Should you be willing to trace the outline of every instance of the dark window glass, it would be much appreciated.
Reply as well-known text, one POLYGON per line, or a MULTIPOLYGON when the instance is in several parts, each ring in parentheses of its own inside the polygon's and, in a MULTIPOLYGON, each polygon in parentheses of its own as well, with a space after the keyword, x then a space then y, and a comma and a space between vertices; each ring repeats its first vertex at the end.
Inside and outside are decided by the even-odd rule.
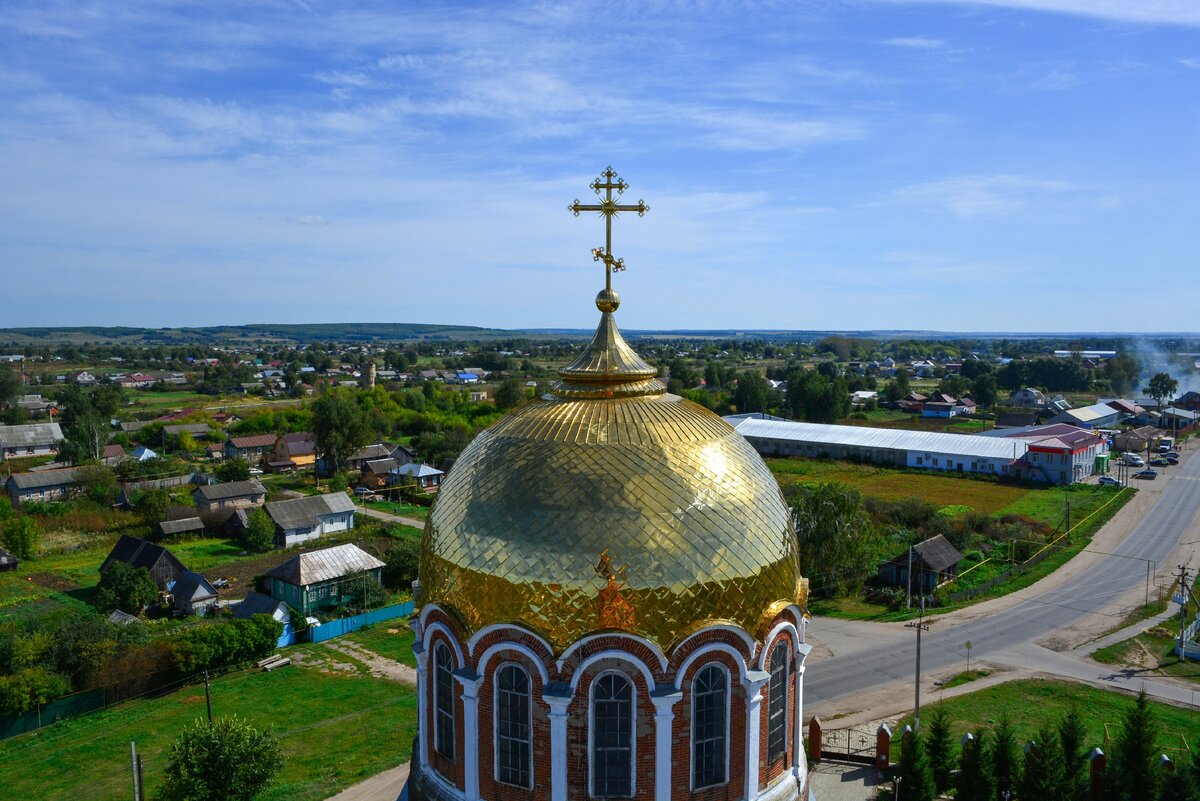
POLYGON ((784 756, 786 752, 788 681, 788 649, 786 644, 779 644, 771 654, 770 668, 768 723, 768 761, 772 762, 784 756))
POLYGON ((515 665, 505 665, 497 673, 496 729, 497 733, 497 778, 500 782, 525 788, 532 788, 531 777, 531 694, 529 677, 523 669, 515 665))
POLYGON ((597 797, 632 797, 633 705, 633 690, 631 682, 622 675, 609 673, 600 677, 594 686, 592 717, 592 774, 593 794, 597 797))
POLYGON ((449 647, 440 642, 435 648, 434 656, 435 666, 434 682, 435 686, 435 750, 444 757, 453 760, 455 756, 454 681, 451 655, 449 647))
POLYGON ((718 665, 708 665, 699 671, 692 685, 693 703, 693 790, 724 783, 726 779, 727 726, 727 674, 718 665))

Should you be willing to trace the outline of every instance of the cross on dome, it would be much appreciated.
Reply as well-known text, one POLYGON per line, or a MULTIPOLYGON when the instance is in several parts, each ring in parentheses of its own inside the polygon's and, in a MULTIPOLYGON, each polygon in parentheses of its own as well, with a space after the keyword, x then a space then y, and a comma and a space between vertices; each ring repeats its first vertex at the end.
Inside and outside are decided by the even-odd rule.
POLYGON ((568 208, 577 216, 583 211, 595 211, 605 217, 606 242, 602 248, 594 248, 592 252, 594 260, 603 262, 605 266, 606 293, 612 294, 611 275, 613 271, 625 270, 624 259, 615 259, 612 255, 612 219, 623 211, 637 212, 640 217, 649 211, 649 206, 640 199, 636 205, 619 203, 620 196, 629 186, 610 166, 590 185, 601 201, 597 204, 582 204, 577 198, 568 208))

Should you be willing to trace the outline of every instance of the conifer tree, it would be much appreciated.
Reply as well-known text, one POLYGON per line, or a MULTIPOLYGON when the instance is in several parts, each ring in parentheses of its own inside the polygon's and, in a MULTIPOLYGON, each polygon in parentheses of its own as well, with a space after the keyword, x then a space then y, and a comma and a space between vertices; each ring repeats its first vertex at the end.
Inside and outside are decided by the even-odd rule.
POLYGON ((939 793, 945 792, 951 788, 954 762, 952 737, 948 715, 941 704, 934 706, 929 716, 927 732, 928 737, 925 747, 933 774, 936 788, 939 793))
POLYGON ((1194 801, 1200 797, 1200 751, 1194 751, 1192 760, 1177 762, 1174 770, 1166 775, 1163 779, 1159 797, 1159 801, 1194 801))
POLYGON ((1158 797, 1158 787, 1160 772, 1154 764, 1157 725, 1143 689, 1139 694, 1134 705, 1127 710, 1120 730, 1114 741, 1106 775, 1106 794, 1111 801, 1152 801, 1158 797))
POLYGON ((1063 767, 1062 801, 1087 801, 1090 793, 1086 757, 1086 733, 1077 707, 1072 706, 1060 723, 1058 730, 1058 740, 1063 767))
POLYGON ((1015 791, 1020 779, 1020 750, 1010 720, 1004 714, 995 730, 991 746, 991 761, 995 784, 995 801, 1003 801, 1005 791, 1015 791))
POLYGON ((1023 801, 1035 801, 1039 799, 1061 799, 1063 794, 1063 764, 1061 748, 1056 731, 1046 725, 1038 732, 1037 739, 1031 742, 1025 747, 1024 764, 1020 782, 1017 786, 1017 797, 1023 801))
POLYGON ((973 739, 965 740, 961 748, 960 769, 956 784, 957 790, 956 801, 993 801, 995 793, 995 783, 990 760, 991 753, 986 731, 982 731, 973 739))
POLYGON ((906 732, 903 741, 903 747, 897 773, 898 789, 897 798, 901 801, 934 801, 936 793, 933 773, 923 740, 912 732, 906 732))

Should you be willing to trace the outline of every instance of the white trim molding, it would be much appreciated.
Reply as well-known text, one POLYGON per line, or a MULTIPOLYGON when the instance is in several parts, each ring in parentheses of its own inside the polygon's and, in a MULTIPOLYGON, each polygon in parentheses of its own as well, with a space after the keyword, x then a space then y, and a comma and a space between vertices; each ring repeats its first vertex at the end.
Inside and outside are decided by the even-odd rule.
POLYGON ((675 677, 675 688, 681 688, 683 679, 687 674, 689 667, 698 660, 709 656, 715 652, 722 652, 730 655, 738 666, 739 670, 737 678, 739 682, 746 682, 748 666, 742 653, 727 643, 721 642, 715 642, 704 646, 691 653, 684 661, 676 672, 675 677))
POLYGON ((652 674, 647 666, 638 658, 629 652, 610 649, 593 654, 583 660, 575 670, 570 679, 570 688, 572 696, 578 687, 580 681, 590 666, 598 661, 605 659, 614 659, 626 662, 634 666, 640 673, 644 679, 648 690, 653 689, 656 685, 652 674))
POLYGON ((467 801, 480 801, 479 782, 479 766, 478 693, 483 680, 482 676, 470 668, 463 668, 453 673, 454 677, 462 686, 461 698, 463 703, 463 736, 464 796, 467 801))
POLYGON ((776 625, 769 633, 765 639, 759 653, 757 660, 757 667, 761 670, 767 669, 768 652, 776 638, 782 631, 788 631, 791 635, 793 653, 799 649, 801 641, 800 635, 794 624, 790 621, 785 621, 776 625))
POLYGON ((759 788, 760 737, 761 725, 760 707, 762 699, 762 688, 770 679, 770 673, 763 671, 754 670, 747 673, 742 683, 746 693, 745 791, 743 797, 749 801, 758 798, 759 788))
MULTIPOLYGON (((593 750, 595 717, 594 710, 594 694, 597 683, 606 675, 616 675, 628 682, 631 690, 630 741, 630 794, 621 798, 636 798, 637 793, 638 697, 637 683, 625 672, 615 669, 605 669, 596 675, 589 684, 587 703, 588 738, 587 742, 588 798, 597 798, 594 785, 595 769, 595 755, 593 750)), ((641 669, 646 670, 643 664, 641 669)))
POLYGON ((568 710, 573 698, 573 690, 562 682, 543 686, 543 700, 550 706, 551 764, 551 801, 567 801, 567 788, 568 710))
POLYGON ((722 781, 707 785, 703 788, 696 788, 695 782, 696 724, 697 724, 695 680, 694 677, 689 688, 690 722, 688 735, 689 753, 689 790, 694 793, 698 791, 727 784, 730 779, 731 699, 733 688, 731 673, 727 665, 718 659, 698 667, 695 673, 696 676, 710 667, 715 667, 723 674, 725 703, 724 752, 724 776, 722 781))
POLYGON ((502 651, 513 651, 521 654, 528 658, 534 665, 545 686, 549 681, 548 673, 540 656, 528 646, 514 642, 500 642, 488 647, 479 658, 477 665, 478 672, 484 676, 488 675, 487 666, 491 659, 502 651))
POLYGON ((668 687, 657 688, 651 692, 650 699, 655 707, 655 788, 654 801, 670 801, 672 786, 672 740, 674 715, 674 705, 682 699, 682 693, 674 688, 668 687))
MULTIPOLYGON (((555 651, 546 640, 531 630, 517 624, 509 623, 496 623, 484 627, 472 634, 467 643, 467 653, 473 657, 478 644, 487 636, 495 632, 509 630, 535 640, 546 649, 546 653, 552 656, 555 651)), ((538 661, 542 661, 542 657, 538 657, 538 661)))
POLYGON ((742 628, 731 624, 719 623, 707 626, 694 632, 684 639, 674 650, 676 654, 683 651, 688 642, 696 637, 716 630, 728 632, 737 636, 745 645, 749 657, 742 655, 741 660, 744 665, 748 659, 753 660, 758 649, 758 645, 752 636, 742 628))
POLYGON ((425 649, 429 651, 430 645, 430 641, 434 632, 440 631, 444 633, 456 657, 456 663, 458 668, 464 667, 466 663, 464 655, 460 645, 452 630, 443 623, 437 621, 423 626, 423 644, 425 649))
POLYGON ((668 668, 668 659, 659 647, 651 641, 638 635, 625 632, 614 631, 594 634, 586 636, 574 642, 558 657, 556 665, 558 672, 562 672, 567 661, 571 655, 585 645, 599 639, 613 637, 627 639, 644 646, 654 654, 658 660, 661 672, 665 674, 668 668))

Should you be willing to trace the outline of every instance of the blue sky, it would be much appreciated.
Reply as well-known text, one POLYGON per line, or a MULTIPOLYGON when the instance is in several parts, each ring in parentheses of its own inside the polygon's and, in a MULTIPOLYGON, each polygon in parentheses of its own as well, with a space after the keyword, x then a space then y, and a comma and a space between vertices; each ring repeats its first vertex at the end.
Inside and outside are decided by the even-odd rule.
POLYGON ((573 216, 565 209, 610 162, 652 210, 617 220, 614 251, 629 267, 615 278, 626 328, 935 329, 961 331, 1194 330, 1200 283, 1196 267, 1200 165, 1200 4, 1194 0, 808 0, 755 4, 728 3, 64 2, 9 0, 0 26, 0 326, 115 324, 158 326, 285 322, 438 322, 510 327, 592 327, 602 274, 588 250, 604 241, 600 220, 573 216))

